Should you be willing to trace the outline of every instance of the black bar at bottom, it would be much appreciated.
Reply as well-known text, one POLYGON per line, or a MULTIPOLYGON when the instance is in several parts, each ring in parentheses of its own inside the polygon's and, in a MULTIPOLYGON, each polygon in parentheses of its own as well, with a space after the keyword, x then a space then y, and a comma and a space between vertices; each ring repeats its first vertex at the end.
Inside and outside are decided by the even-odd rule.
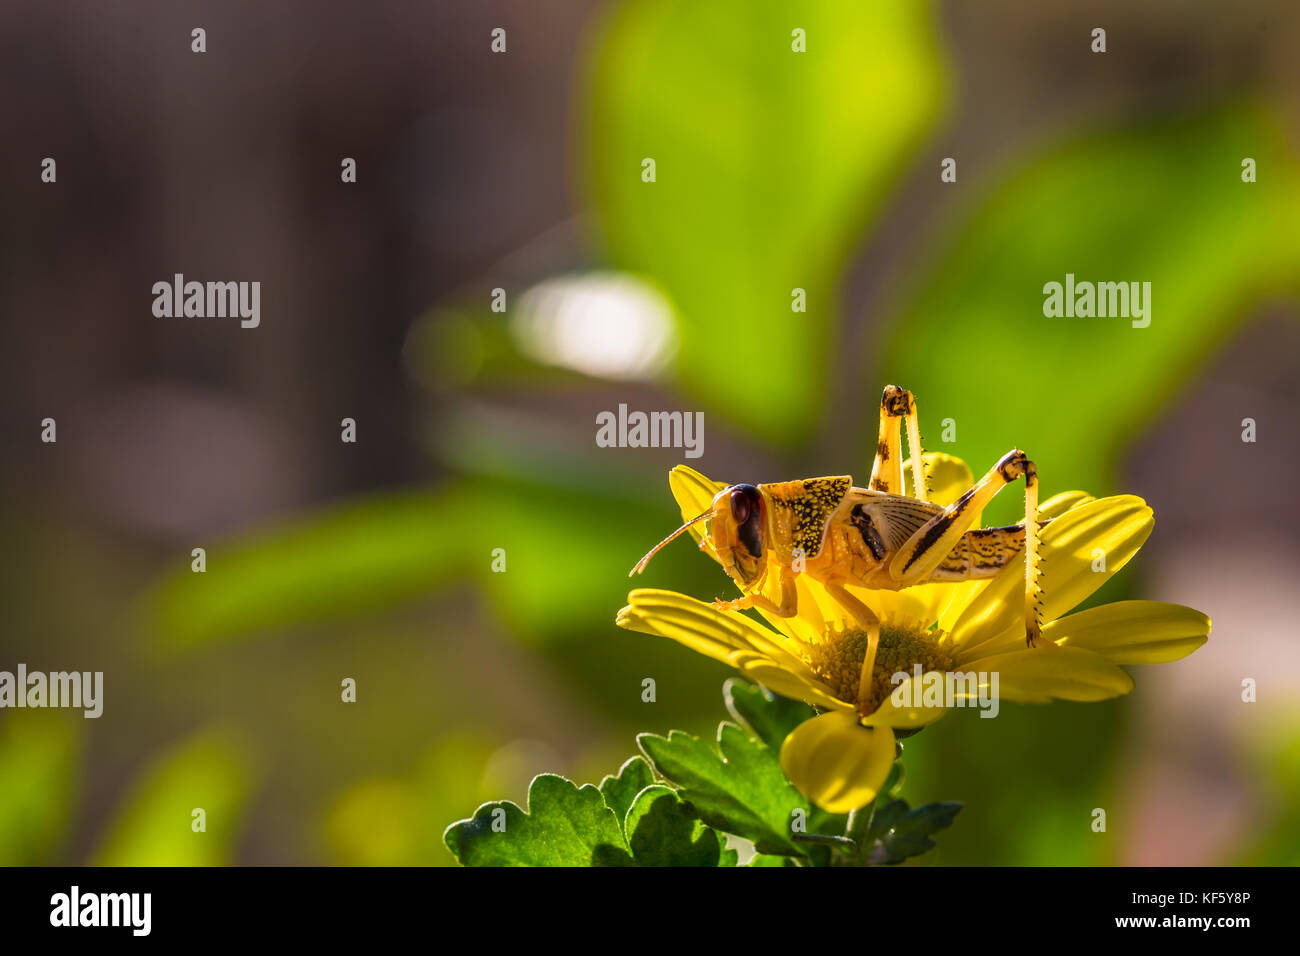
POLYGON ((551 937, 556 943, 611 942, 636 926, 638 939, 683 942, 694 935, 704 945, 720 931, 774 944, 787 933, 810 942, 881 940, 896 937, 1005 944, 1063 938, 1123 937, 1183 939, 1195 934, 1226 943, 1261 929, 1278 933, 1295 919, 1294 869, 1188 868, 1079 869, 945 868, 902 867, 847 870, 552 870, 273 868, 162 869, 24 868, 0 870, 0 913, 5 941, 75 939, 78 944, 191 941, 378 942, 416 937, 435 945, 551 937))

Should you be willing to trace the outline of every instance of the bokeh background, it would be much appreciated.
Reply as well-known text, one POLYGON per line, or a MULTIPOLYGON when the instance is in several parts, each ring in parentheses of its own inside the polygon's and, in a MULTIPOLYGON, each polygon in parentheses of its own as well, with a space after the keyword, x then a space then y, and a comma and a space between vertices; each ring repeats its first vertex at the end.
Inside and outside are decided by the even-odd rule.
MULTIPOLYGON (((0 428, 3 434, 0 668, 104 670, 105 714, 97 721, 57 711, 0 711, 0 863, 448 864, 440 832, 488 798, 523 799, 532 774, 547 769, 595 783, 634 751, 636 731, 713 733, 725 670, 677 646, 615 628, 631 564, 678 522, 665 479, 681 450, 597 448, 595 414, 619 407, 705 412, 705 456, 691 463, 716 479, 749 482, 869 470, 880 387, 892 381, 917 393, 926 447, 966 457, 977 474, 1014 446, 1037 460, 1045 495, 1072 488, 1142 494, 1158 515, 1154 537, 1095 600, 1140 596, 1196 605, 1215 620, 1210 643, 1183 663, 1136 670, 1136 692, 1106 705, 1005 706, 996 722, 958 712, 907 743, 908 800, 967 803, 926 864, 1300 863, 1300 643, 1295 612, 1300 512, 1292 500, 1300 406, 1300 9, 1286 0, 882 2, 629 2, 104 3, 16 0, 0 5, 0 428), (261 281, 262 324, 154 318, 151 285, 178 272, 192 279, 261 281), (1065 276, 1153 283, 1152 323, 1043 317, 1041 287, 1065 276), (356 418, 358 442, 340 442, 341 418, 356 418), (190 808, 202 806, 208 832, 190 833, 190 808), (57 444, 39 441, 44 417, 57 419, 57 444), (207 573, 190 572, 192 548, 207 549, 207 573), (57 159, 57 184, 39 181, 45 156, 57 159), (339 181, 344 157, 357 159, 358 182, 339 181), (192 28, 207 30, 207 53, 190 52, 192 28), (942 158, 957 159, 957 182, 940 182, 942 158), (1108 832, 1092 833, 1092 808, 1107 809, 1108 832), (1107 30, 1107 53, 1090 51, 1093 27, 1107 30), (357 680, 357 703, 340 702, 343 678, 357 680), (641 702, 642 678, 657 679, 657 702, 641 702), (790 312, 794 287, 807 290, 807 313, 790 312), (1242 183, 1242 158, 1257 161, 1258 182, 1242 183), (1243 679, 1258 681, 1258 702, 1241 702, 1243 679), (490 52, 492 29, 506 30, 506 53, 490 52), (491 573, 492 549, 506 550, 506 573, 491 573), (791 52, 793 29, 806 30, 807 53, 791 52)), ((717 567, 680 542, 642 580, 707 598, 731 593, 717 567)), ((988 510, 990 520, 1015 521, 1015 494, 988 510)))

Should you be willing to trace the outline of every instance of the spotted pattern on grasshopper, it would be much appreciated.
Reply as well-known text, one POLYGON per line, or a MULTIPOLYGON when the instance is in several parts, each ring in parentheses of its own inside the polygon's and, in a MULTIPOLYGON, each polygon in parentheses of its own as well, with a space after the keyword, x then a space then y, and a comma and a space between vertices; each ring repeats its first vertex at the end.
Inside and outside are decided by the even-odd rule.
POLYGON ((990 578, 1025 552, 1025 630, 1029 647, 1041 644, 1041 626, 1037 614, 1038 532, 1046 522, 1037 520, 1038 490, 1036 468, 1021 450, 1010 451, 963 495, 946 507, 929 501, 915 403, 910 391, 887 385, 881 399, 879 440, 869 488, 855 487, 850 476, 833 476, 764 484, 734 484, 719 491, 707 511, 692 519, 649 552, 630 573, 640 573, 658 550, 701 520, 706 522, 705 534, 720 562, 745 595, 737 601, 715 601, 715 607, 726 610, 756 607, 787 618, 798 613, 797 572, 814 578, 868 633, 867 660, 874 659, 881 621, 845 585, 894 591, 929 582, 948 582, 990 578), (1013 527, 972 528, 982 510, 1000 490, 1022 477, 1025 482, 1025 520, 1013 527), (901 428, 907 428, 914 496, 904 495, 901 443, 901 428), (779 603, 763 592, 770 574, 776 576, 781 590, 779 603))

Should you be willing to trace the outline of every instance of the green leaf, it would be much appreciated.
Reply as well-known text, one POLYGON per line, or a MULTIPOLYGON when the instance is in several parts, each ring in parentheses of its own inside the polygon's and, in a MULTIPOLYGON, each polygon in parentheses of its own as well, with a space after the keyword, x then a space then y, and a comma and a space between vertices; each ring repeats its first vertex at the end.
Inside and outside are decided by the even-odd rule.
POLYGON ((142 609, 166 646, 189 647, 219 639, 306 621, 323 620, 380 607, 426 590, 464 571, 466 555, 455 543, 467 539, 474 502, 455 490, 375 496, 332 507, 311 516, 256 531, 209 548, 205 574, 191 574, 188 556, 146 598, 142 609))
POLYGON ((616 775, 608 775, 601 781, 599 788, 607 806, 614 812, 621 826, 638 794, 655 782, 653 770, 644 757, 638 755, 630 758, 622 765, 616 775))
POLYGON ((217 866, 230 864, 251 785, 251 772, 241 749, 221 732, 209 731, 191 738, 161 757, 144 773, 111 825, 93 864, 99 866, 217 866), (203 809, 204 830, 195 832, 195 809, 203 809))
POLYGON ((797 833, 793 835, 794 842, 816 845, 839 850, 850 850, 856 847, 856 843, 852 839, 839 835, 820 833, 797 833))
MULTIPOLYGON (((728 711, 739 721, 751 730, 777 755, 786 736, 800 724, 816 715, 816 711, 805 703, 780 696, 751 682, 733 677, 724 683, 724 698, 728 711)), ((807 824, 809 833, 837 835, 843 832, 848 815, 830 813, 816 806, 810 806, 807 824)), ((814 856, 820 851, 812 850, 814 856)))
POLYGON ((599 30, 585 85, 589 100, 585 136, 590 186, 608 256, 616 267, 646 275, 660 284, 679 310, 678 373, 691 393, 756 433, 785 442, 803 437, 824 403, 824 376, 811 372, 825 366, 845 259, 938 115, 945 83, 930 2, 903 0, 880 4, 846 4, 839 0, 804 0, 794 15, 782 0, 632 0, 614 6, 599 30), (752 376, 718 374, 717 351, 733 340, 736 321, 743 321, 747 339, 778 351, 780 366, 809 373, 763 375, 763 388, 755 388, 752 376), (807 313, 792 314, 792 289, 806 291, 807 313), (805 29, 807 52, 792 52, 792 29, 805 29), (656 182, 641 181, 645 157, 656 162, 656 182))
POLYGON ((688 806, 681 801, 671 788, 654 784, 639 793, 627 814, 625 826, 634 860, 638 866, 695 866, 714 867, 722 865, 723 847, 718 833, 698 820, 688 806))
POLYGON ((936 845, 930 836, 950 826, 963 805, 958 802, 931 803, 909 811, 905 800, 894 800, 876 809, 867 838, 871 845, 867 855, 868 861, 873 864, 895 864, 933 849, 936 845))
POLYGON ((328 507, 314 514, 253 532, 209 547, 205 574, 192 574, 188 552, 177 557, 175 568, 144 597, 140 610, 161 647, 184 649, 269 630, 371 612, 464 581, 476 581, 493 600, 510 631, 537 643, 552 635, 607 627, 609 616, 627 594, 626 572, 644 541, 656 541, 676 516, 619 492, 556 489, 498 479, 460 480, 433 492, 384 493, 328 507), (618 527, 621 534, 587 537, 580 548, 572 547, 576 528, 618 527), (492 573, 493 549, 500 546, 508 555, 508 574, 492 573), (562 563, 553 559, 559 548, 567 556, 562 563))
POLYGON ((756 854, 747 865, 750 867, 797 867, 798 865, 792 858, 785 856, 780 856, 765 854, 756 854))
POLYGON ((450 825, 443 836, 448 847, 464 866, 627 866, 633 863, 615 812, 606 805, 599 789, 589 784, 579 787, 559 775, 541 774, 534 779, 529 788, 527 813, 508 800, 481 805, 472 818, 450 825))
POLYGON ((844 833, 848 819, 848 814, 833 814, 813 804, 810 808, 807 824, 808 832, 812 834, 839 835, 844 833))
POLYGON ((57 849, 72 820, 80 747, 80 727, 63 715, 29 711, 9 714, 0 728, 0 841, 0 866, 32 866, 52 862, 49 858, 57 849))
POLYGON ((750 729, 770 748, 778 754, 786 736, 801 723, 816 716, 816 712, 810 705, 774 694, 766 689, 740 678, 733 678, 726 681, 723 688, 724 700, 728 711, 740 722, 750 729))
MULTIPOLYGON (((941 226, 952 242, 924 259, 925 273, 888 342, 877 382, 892 381, 916 392, 923 435, 936 436, 944 418, 956 421, 956 442, 944 449, 962 456, 978 476, 1011 448, 1023 448, 1036 461, 1044 497, 1078 487, 1100 495, 1114 490, 1114 465, 1128 443, 1156 418, 1181 384, 1209 360, 1215 346, 1266 297, 1300 292, 1300 164, 1277 118, 1257 110, 1240 108, 1161 120, 1145 117, 1131 127, 1075 138, 1004 172, 991 185, 967 184, 981 196, 958 223, 941 226), (1078 281, 1151 282, 1150 326, 1135 329, 1128 318, 1045 317, 1043 285, 1064 282, 1068 272, 1078 281), (1241 182, 1242 157, 1258 160, 1259 182, 1241 182), (1015 386, 970 388, 972 374, 1015 386)), ((1016 519, 1015 495, 1002 495, 985 512, 986 526, 1016 519)))
POLYGON ((682 788, 680 794, 709 826, 751 840, 760 852, 803 857, 804 853, 791 838, 790 825, 796 808, 807 812, 807 803, 782 773, 776 754, 761 741, 749 736, 737 725, 725 721, 719 726, 718 739, 720 753, 695 736, 674 730, 666 737, 642 733, 637 742, 658 772, 682 788))

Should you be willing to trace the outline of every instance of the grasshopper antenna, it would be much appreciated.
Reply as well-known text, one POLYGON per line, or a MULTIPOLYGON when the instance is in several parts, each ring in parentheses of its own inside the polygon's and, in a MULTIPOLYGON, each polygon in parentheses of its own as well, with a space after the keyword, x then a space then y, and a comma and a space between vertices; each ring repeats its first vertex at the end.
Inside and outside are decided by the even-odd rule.
POLYGON ((711 509, 688 521, 657 545, 639 561, 635 567, 630 571, 628 576, 631 577, 642 572, 652 557, 662 548, 695 524, 710 517, 713 513, 713 509, 711 509))

